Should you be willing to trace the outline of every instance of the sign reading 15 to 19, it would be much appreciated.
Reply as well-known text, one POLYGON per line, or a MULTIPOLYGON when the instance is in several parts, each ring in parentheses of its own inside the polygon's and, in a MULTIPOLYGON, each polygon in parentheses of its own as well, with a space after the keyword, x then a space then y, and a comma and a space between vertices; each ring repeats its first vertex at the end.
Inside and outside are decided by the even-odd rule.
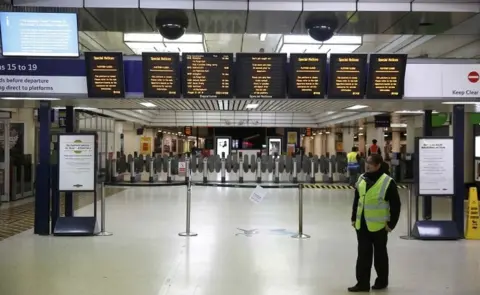
POLYGON ((36 64, 3 64, 5 65, 0 65, 0 71, 36 71, 38 67, 37 66, 36 64))

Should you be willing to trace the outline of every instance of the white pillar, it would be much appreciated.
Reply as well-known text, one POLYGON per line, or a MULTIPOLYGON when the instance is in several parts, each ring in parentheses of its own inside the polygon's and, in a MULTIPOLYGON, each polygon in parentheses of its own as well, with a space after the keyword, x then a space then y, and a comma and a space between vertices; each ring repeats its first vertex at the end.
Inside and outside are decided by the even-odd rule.
POLYGON ((334 130, 327 135, 327 152, 331 155, 329 156, 336 155, 335 137, 335 135, 334 130))
POLYGON ((116 152, 121 150, 121 135, 123 132, 123 123, 121 122, 115 122, 114 129, 114 155, 117 155, 116 154, 116 152))
POLYGON ((406 152, 409 153, 414 153, 415 149, 415 137, 419 137, 423 135, 423 128, 418 126, 423 126, 423 117, 421 116, 413 116, 407 118, 407 129, 406 152))
POLYGON ((366 138, 365 134, 365 130, 362 126, 363 129, 359 130, 358 141, 358 151, 364 155, 366 155, 366 145, 365 138, 366 138))
MULTIPOLYGON (((392 143, 391 141, 392 151, 394 153, 399 153, 400 151, 401 143, 400 145, 401 139, 400 141, 401 136, 401 132, 397 129, 399 128, 395 128, 395 130, 392 130, 392 143)), ((400 116, 397 114, 392 114, 392 123, 397 124, 401 123, 400 116)))
POLYGON ((353 146, 354 146, 354 134, 353 129, 347 128, 345 129, 343 129, 343 151, 347 153, 351 151, 353 146))
POLYGON ((305 136, 303 138, 303 146, 305 150, 305 155, 308 155, 311 151, 312 153, 311 146, 311 137, 305 136))
POLYGON ((322 135, 318 134, 317 133, 314 137, 314 149, 313 154, 319 157, 322 155, 322 135))

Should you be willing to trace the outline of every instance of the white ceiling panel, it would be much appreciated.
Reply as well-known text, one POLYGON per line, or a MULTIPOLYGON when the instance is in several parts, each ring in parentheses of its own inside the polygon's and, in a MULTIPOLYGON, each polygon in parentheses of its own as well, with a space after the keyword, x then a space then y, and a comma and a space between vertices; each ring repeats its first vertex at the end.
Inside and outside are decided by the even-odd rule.
MULTIPOLYGON (((468 35, 441 35, 437 36, 429 41, 418 46, 409 51, 409 55, 412 57, 428 54, 429 58, 437 58, 442 56, 447 53, 452 52, 460 48, 477 40, 480 40, 480 36, 468 35)), ((473 57, 471 55, 467 57, 473 57)))

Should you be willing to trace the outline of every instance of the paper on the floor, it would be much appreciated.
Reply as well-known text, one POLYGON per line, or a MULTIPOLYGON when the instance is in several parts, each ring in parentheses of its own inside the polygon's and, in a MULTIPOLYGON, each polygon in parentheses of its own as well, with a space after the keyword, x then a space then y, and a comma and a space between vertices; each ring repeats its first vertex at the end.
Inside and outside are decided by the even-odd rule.
POLYGON ((258 204, 259 203, 266 197, 267 193, 267 192, 264 188, 259 185, 257 185, 250 196, 250 200, 253 202, 258 204))

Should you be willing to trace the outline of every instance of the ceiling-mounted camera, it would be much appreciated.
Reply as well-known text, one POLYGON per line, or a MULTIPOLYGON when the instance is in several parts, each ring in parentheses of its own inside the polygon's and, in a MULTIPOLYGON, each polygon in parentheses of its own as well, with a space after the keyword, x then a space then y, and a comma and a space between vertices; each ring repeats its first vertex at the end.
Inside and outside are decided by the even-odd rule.
POLYGON ((183 10, 160 10, 157 14, 155 21, 156 26, 160 34, 165 38, 171 40, 175 40, 183 36, 187 29, 189 24, 188 16, 186 14, 183 10))
POLYGON ((330 39, 333 35, 338 26, 338 22, 336 18, 313 17, 309 17, 305 22, 305 26, 310 37, 317 41, 324 42, 330 39))

